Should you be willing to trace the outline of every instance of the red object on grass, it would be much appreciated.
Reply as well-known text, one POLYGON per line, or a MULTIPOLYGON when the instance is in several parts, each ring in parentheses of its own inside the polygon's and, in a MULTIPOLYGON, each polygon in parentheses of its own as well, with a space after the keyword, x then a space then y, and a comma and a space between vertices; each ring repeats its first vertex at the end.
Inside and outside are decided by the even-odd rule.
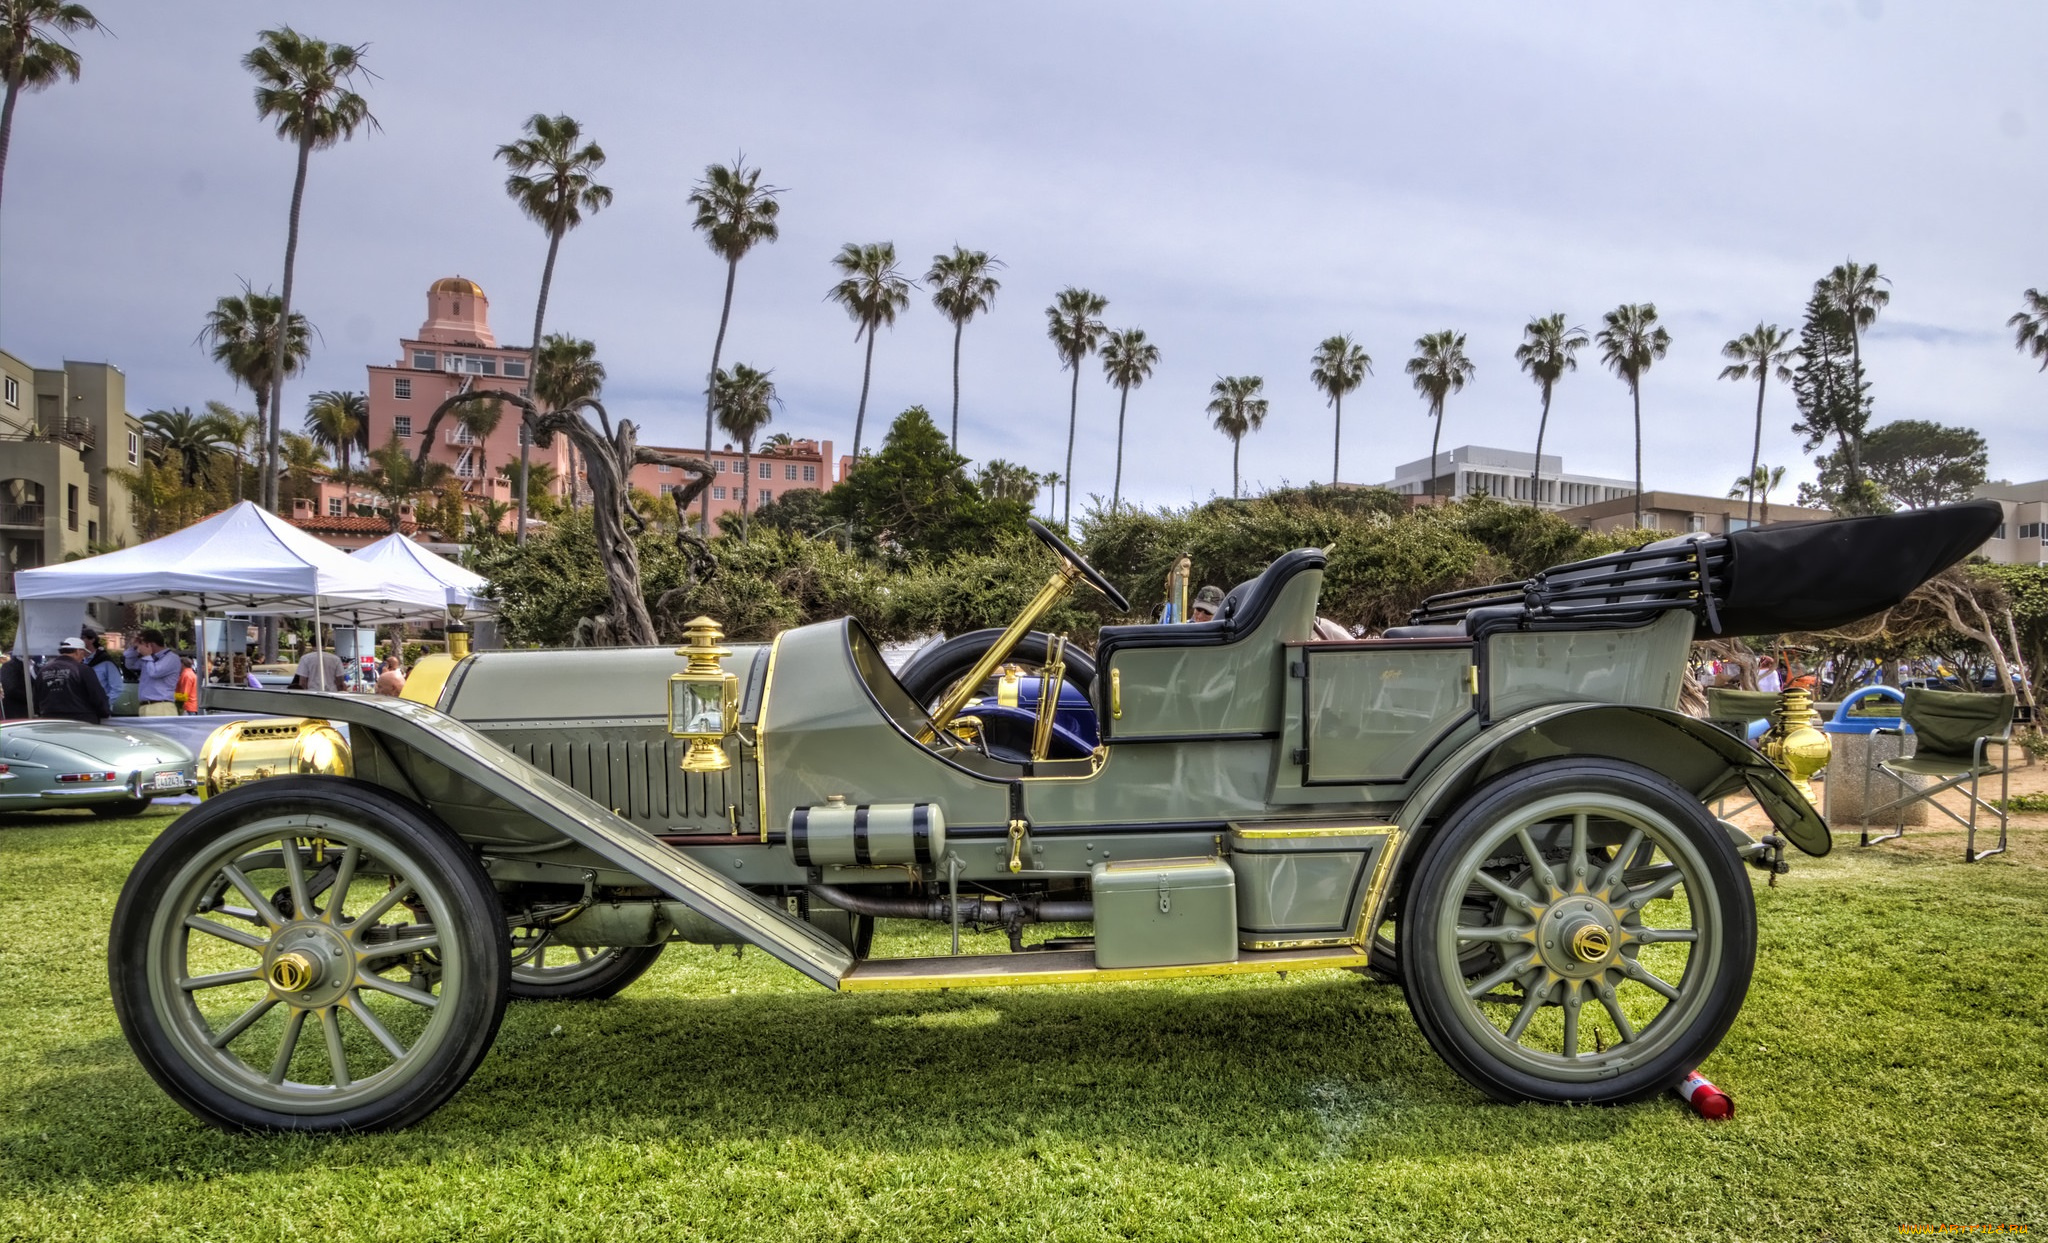
POLYGON ((1673 1089, 1697 1114, 1710 1119, 1720 1119, 1732 1117, 1734 1110, 1732 1099, 1715 1085, 1695 1071, 1690 1073, 1673 1089))

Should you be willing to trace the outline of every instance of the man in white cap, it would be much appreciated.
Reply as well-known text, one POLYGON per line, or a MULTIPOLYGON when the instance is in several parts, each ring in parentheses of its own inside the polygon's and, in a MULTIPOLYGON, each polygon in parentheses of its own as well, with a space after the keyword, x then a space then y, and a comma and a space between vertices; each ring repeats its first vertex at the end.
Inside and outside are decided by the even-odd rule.
POLYGON ((75 635, 60 641, 58 658, 46 662, 36 674, 35 702, 39 717, 55 719, 66 719, 95 724, 112 714, 104 689, 99 680, 83 663, 88 645, 75 635))

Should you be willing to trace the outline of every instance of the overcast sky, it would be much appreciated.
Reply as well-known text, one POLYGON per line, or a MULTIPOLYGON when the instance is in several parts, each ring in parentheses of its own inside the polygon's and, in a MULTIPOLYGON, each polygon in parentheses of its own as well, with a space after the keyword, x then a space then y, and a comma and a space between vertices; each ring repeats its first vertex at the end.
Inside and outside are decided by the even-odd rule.
MULTIPOLYGON (((314 389, 359 387, 420 325, 428 282, 458 272, 485 287, 501 342, 525 342, 545 238, 506 198, 493 152, 535 111, 571 113, 605 149, 616 202, 564 241, 548 327, 595 339, 611 375, 605 399, 656 443, 696 442, 724 267, 689 228, 685 197, 706 164, 744 154, 783 188, 782 238, 742 263, 725 358, 772 369, 786 403, 773 429, 850 442, 862 360, 850 320, 824 297, 841 243, 892 240, 913 275, 957 241, 1006 262, 994 310, 966 330, 961 451, 1061 469, 1069 384, 1045 336, 1044 306, 1068 283, 1106 295, 1111 327, 1142 326, 1164 352, 1156 377, 1131 397, 1124 484, 1142 502, 1182 504, 1229 490, 1229 446, 1202 411, 1218 374, 1263 374, 1273 409, 1243 450, 1246 478, 1261 487, 1328 477, 1332 416, 1307 379, 1309 353, 1326 334, 1352 332, 1377 371, 1347 403, 1343 479, 1375 483, 1429 450, 1430 424, 1401 367, 1421 333, 1465 331, 1478 374, 1447 410, 1443 443, 1534 447, 1538 392, 1511 358, 1524 321, 1558 309, 1590 329, 1619 301, 1654 301, 1675 341, 1644 382, 1645 486, 1721 494, 1746 466, 1754 388, 1717 381, 1720 345, 1764 319, 1794 328, 1814 278, 1846 257, 1879 264, 1895 294, 1864 350, 1880 422, 1908 416, 1976 426, 1990 440, 1993 477, 2048 477, 2048 378, 2014 351, 2006 322, 2027 287, 2048 285, 2046 5, 1872 0, 1712 4, 1011 4, 182 4, 89 0, 114 34, 81 36, 85 78, 21 101, 0 214, 0 345, 40 366, 65 358, 114 361, 128 373, 131 409, 246 400, 193 341, 216 296, 280 280, 293 151, 256 120, 240 57, 263 26, 288 21, 318 37, 366 44, 377 131, 312 159, 294 300, 321 332, 310 370, 286 395, 294 416, 314 389)), ((1557 392, 1548 444, 1574 472, 1630 474, 1627 389, 1589 354, 1557 392)), ((913 402, 947 417, 951 329, 922 293, 877 347, 869 435, 913 402)), ((1117 401, 1092 360, 1082 372, 1076 497, 1110 490, 1117 401)), ((1805 478, 1789 390, 1772 389, 1764 456, 1805 478)))

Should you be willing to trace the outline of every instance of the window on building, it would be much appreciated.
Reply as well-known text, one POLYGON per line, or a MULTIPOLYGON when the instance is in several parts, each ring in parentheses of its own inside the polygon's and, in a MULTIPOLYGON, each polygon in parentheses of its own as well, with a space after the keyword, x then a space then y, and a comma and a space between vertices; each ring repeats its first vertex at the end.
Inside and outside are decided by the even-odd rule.
POLYGON ((393 392, 396 399, 409 401, 412 397, 412 381, 410 377, 399 377, 394 379, 393 392))
POLYGON ((331 517, 339 517, 344 516, 344 501, 338 497, 329 497, 327 503, 327 514, 331 517))
POLYGON ((1992 539, 2002 541, 2008 538, 2007 533, 2007 528, 2005 523, 2000 523, 1997 527, 1992 539))
POLYGON ((672 467, 667 464, 660 464, 657 472, 664 475, 672 473, 672 467))
POLYGON ((802 469, 802 477, 805 482, 815 482, 817 478, 817 467, 814 465, 805 465, 802 469))
POLYGON ((1706 515, 1694 514, 1688 517, 1687 532, 1704 532, 1707 528, 1706 515))
POLYGON ((78 485, 66 485, 66 501, 67 523, 69 531, 76 532, 79 528, 79 513, 80 495, 78 485))
POLYGON ((89 545, 97 545, 100 539, 99 530, 99 525, 97 521, 89 520, 87 525, 88 527, 88 539, 89 545))
POLYGON ((773 492, 766 488, 757 490, 755 501, 756 505, 769 503, 773 498, 773 492))
POLYGON ((497 375, 497 361, 494 357, 452 353, 442 355, 443 369, 449 372, 476 375, 497 375))
POLYGON ((420 370, 435 370, 437 363, 437 354, 433 351, 421 351, 415 350, 412 355, 412 368, 420 370))
POLYGON ((20 402, 20 388, 18 380, 12 376, 7 376, 4 381, 4 395, 5 403, 11 407, 19 408, 20 402))
POLYGON ((399 438, 410 438, 412 434, 412 416, 394 416, 393 425, 393 435, 399 438))
POLYGON ((139 434, 131 431, 127 435, 127 446, 126 459, 129 466, 134 467, 139 465, 140 447, 140 441, 139 434))
POLYGON ((526 363, 524 359, 508 357, 503 359, 503 374, 510 378, 523 378, 526 374, 526 363))
POLYGON ((722 500, 727 499, 727 489, 723 486, 714 486, 712 490, 714 500, 722 500))
POLYGON ((760 479, 773 479, 773 464, 769 462, 763 461, 758 464, 759 468, 758 473, 760 479))
POLYGON ((2022 540, 2033 539, 2043 535, 2043 524, 2037 523, 2021 524, 2018 528, 2018 537, 2022 540))
POLYGON ((798 479, 798 467, 794 464, 787 464, 785 467, 785 479, 792 481, 798 479))

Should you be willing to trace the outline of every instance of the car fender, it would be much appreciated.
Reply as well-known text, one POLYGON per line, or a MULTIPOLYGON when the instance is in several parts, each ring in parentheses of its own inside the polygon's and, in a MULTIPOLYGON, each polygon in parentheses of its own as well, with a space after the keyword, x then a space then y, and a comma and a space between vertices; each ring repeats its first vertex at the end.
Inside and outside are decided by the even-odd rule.
POLYGON ((1705 801, 1745 791, 1755 798, 1776 829, 1792 844, 1813 857, 1827 854, 1832 838, 1823 818, 1786 776, 1753 747, 1705 721, 1664 708, 1597 703, 1549 704, 1495 722, 1452 752, 1408 795, 1397 821, 1404 829, 1397 878, 1418 859, 1432 834, 1471 790, 1500 773, 1538 760, 1568 756, 1605 757, 1640 765, 1664 774, 1705 801))

